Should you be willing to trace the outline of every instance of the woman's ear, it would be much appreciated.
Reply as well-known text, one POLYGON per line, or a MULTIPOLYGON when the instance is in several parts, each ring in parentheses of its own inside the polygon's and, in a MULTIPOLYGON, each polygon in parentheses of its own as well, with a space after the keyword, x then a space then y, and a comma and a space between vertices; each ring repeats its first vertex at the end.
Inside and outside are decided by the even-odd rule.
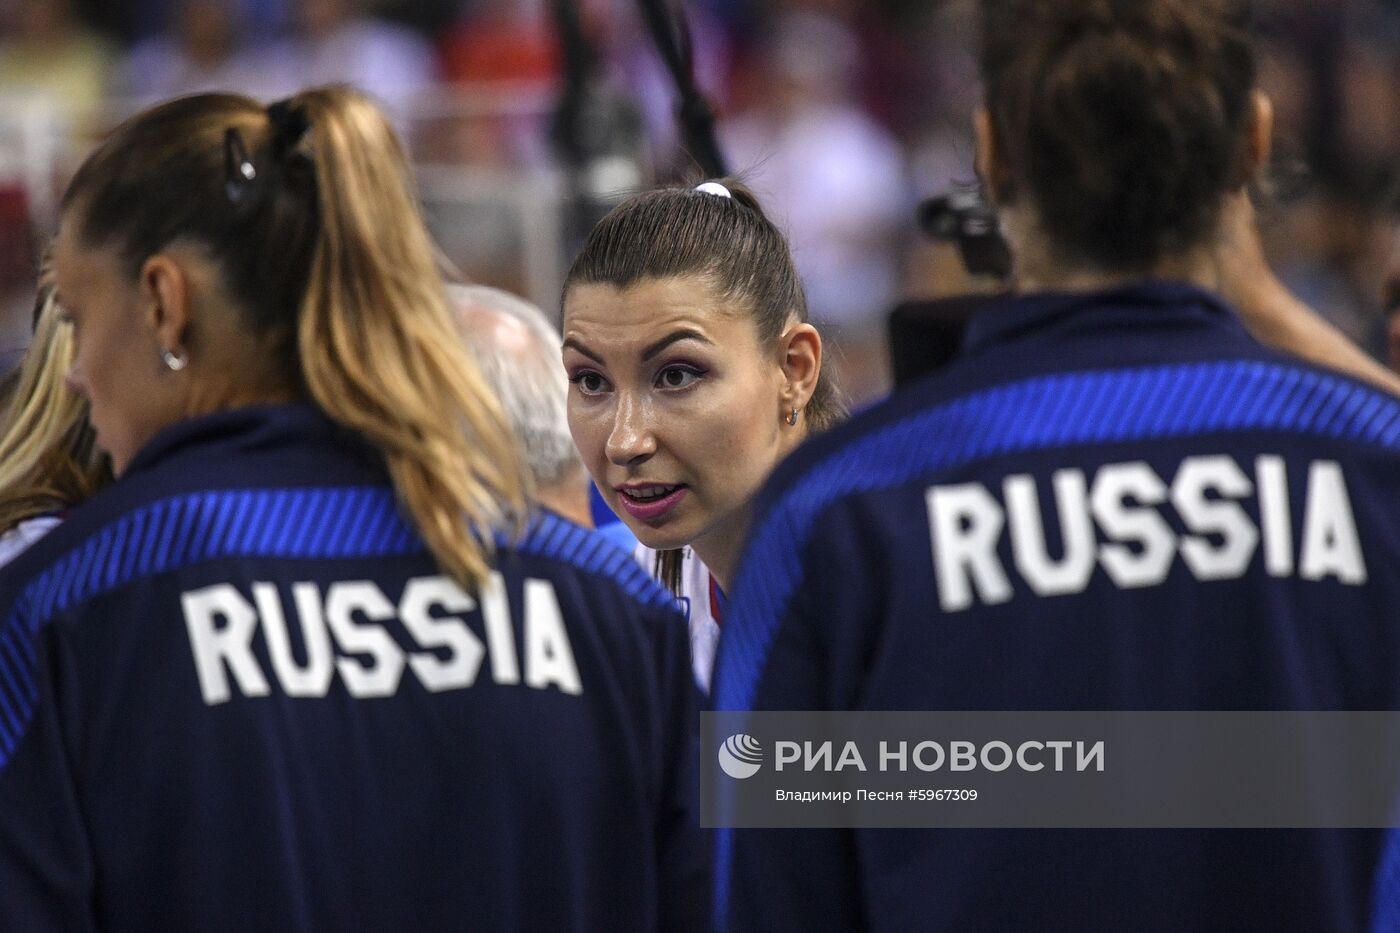
POLYGON ((185 271, 179 262, 168 253, 156 253, 143 263, 139 277, 142 302, 146 309, 146 322, 152 329, 161 348, 177 352, 185 351, 189 326, 191 322, 190 285, 185 271))
POLYGON ((809 323, 797 323, 780 336, 780 363, 783 374, 780 417, 784 420, 789 420, 793 409, 800 411, 806 407, 816 389, 822 365, 822 340, 816 328, 809 323))
POLYGON ((975 157, 975 170, 993 206, 1003 204, 1010 190, 1010 175, 994 121, 986 107, 977 107, 973 117, 973 125, 976 148, 975 157))
POLYGON ((1274 126, 1274 109, 1271 98, 1264 91, 1256 89, 1253 93, 1251 103, 1251 118, 1248 131, 1247 172, 1248 178, 1253 178, 1255 174, 1268 165, 1272 157, 1274 126))

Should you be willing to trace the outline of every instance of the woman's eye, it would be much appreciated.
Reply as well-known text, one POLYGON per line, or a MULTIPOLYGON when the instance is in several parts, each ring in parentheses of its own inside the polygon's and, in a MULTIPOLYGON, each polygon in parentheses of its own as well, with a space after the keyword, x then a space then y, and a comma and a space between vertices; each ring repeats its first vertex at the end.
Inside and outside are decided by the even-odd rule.
POLYGON ((689 387, 703 375, 701 371, 689 366, 673 365, 665 368, 658 374, 658 385, 663 388, 670 389, 681 389, 689 387))
POLYGON ((605 390, 607 386, 606 380, 596 372, 585 370, 577 373, 570 378, 571 382, 578 386, 582 393, 586 395, 598 394, 605 390))

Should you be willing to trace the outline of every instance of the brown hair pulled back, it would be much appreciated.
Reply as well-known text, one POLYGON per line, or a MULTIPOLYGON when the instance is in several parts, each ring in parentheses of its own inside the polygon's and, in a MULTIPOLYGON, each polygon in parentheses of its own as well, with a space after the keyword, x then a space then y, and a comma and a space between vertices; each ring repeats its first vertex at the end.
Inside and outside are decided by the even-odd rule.
MULTIPOLYGON (((686 187, 663 188, 635 195, 617 206, 594 227, 566 276, 565 291, 577 284, 602 284, 624 289, 643 280, 695 276, 709 283, 717 299, 749 311, 761 341, 772 346, 793 322, 808 322, 807 300, 785 237, 767 217, 753 192, 734 179, 718 181, 732 193, 731 199, 686 187)), ((846 406, 823 368, 811 398, 802 414, 810 431, 823 431, 846 417, 846 406)), ((659 556, 658 576, 673 592, 679 589, 680 551, 666 551, 659 556)))
POLYGON ((1257 64, 1248 33, 1250 11, 1247 0, 981 0, 981 67, 988 110, 1011 173, 1006 200, 1027 195, 1062 259, 1114 270, 1137 270, 1201 244, 1215 232, 1222 195, 1246 182, 1247 134, 1257 64))
POLYGON ((521 521, 525 513, 525 473, 519 449, 496 400, 457 336, 402 146, 382 113, 362 95, 348 88, 328 87, 300 92, 278 111, 305 127, 289 130, 269 109, 246 97, 222 94, 197 95, 160 105, 123 124, 81 167, 64 198, 64 217, 86 245, 116 247, 134 280, 146 258, 178 242, 197 244, 217 261, 225 288, 253 334, 272 343, 288 378, 300 383, 326 415, 361 434, 381 451, 400 500, 441 567, 474 591, 489 573, 493 529, 521 521), (226 132, 232 128, 243 138, 256 178, 240 184, 226 168, 226 132))

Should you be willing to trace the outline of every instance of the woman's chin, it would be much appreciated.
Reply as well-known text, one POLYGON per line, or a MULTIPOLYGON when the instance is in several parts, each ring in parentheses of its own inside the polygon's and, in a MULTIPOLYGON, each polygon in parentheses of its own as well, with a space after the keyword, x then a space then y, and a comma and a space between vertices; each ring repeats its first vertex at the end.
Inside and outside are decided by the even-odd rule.
POLYGON ((658 551, 680 549, 690 544, 690 536, 677 533, 670 528, 661 529, 635 521, 625 520, 624 523, 641 544, 653 550, 658 551))

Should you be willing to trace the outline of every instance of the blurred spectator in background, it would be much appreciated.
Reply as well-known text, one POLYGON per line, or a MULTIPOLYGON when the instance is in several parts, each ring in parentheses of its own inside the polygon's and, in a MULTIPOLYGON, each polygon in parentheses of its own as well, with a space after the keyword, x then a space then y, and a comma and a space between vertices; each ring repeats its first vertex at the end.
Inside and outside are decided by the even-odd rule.
POLYGON ((123 95, 131 98, 131 104, 142 107, 169 97, 212 91, 232 91, 264 99, 286 96, 296 90, 296 79, 286 58, 265 46, 244 43, 244 23, 236 0, 182 0, 172 7, 165 32, 135 46, 122 62, 119 86, 123 95))
POLYGON ((454 82, 519 82, 542 86, 552 86, 558 76, 559 54, 556 35, 546 7, 542 3, 517 0, 482 0, 464 5, 463 15, 440 39, 443 77, 454 82))
POLYGON ((1276 162, 1274 185, 1279 189, 1264 229, 1266 248, 1284 283, 1370 352, 1381 356, 1384 346, 1384 323, 1378 298, 1389 238, 1384 206, 1400 165, 1400 126, 1396 52, 1400 47, 1395 5, 1387 0, 1357 0, 1334 4, 1305 3, 1298 0, 1266 0, 1258 4, 1258 23, 1263 35, 1260 84, 1276 103, 1280 141, 1285 158, 1276 162))
POLYGON ((431 88, 436 75, 436 59, 431 45, 414 31, 367 14, 364 0, 291 0, 295 39, 290 50, 297 70, 296 84, 300 86, 345 83, 365 92, 382 104, 402 130, 407 124, 417 98, 431 88))
MULTIPOLYGON (((34 127, 33 110, 0 104, 0 187, 25 163, 25 191, 40 237, 51 233, 52 197, 35 193, 45 165, 55 191, 87 142, 64 127, 113 96, 103 123, 127 113, 129 104, 223 85, 268 98, 302 85, 330 81, 354 83, 387 104, 421 160, 436 167, 486 169, 475 181, 495 195, 441 211, 442 227, 459 227, 468 215, 481 263, 453 255, 474 273, 514 269, 553 250, 560 273, 571 248, 567 231, 551 242, 542 220, 528 242, 514 228, 496 193, 520 186, 546 193, 540 174, 558 163, 548 130, 558 102, 561 57, 552 0, 0 0, 0 93, 50 100, 54 145, 35 155, 17 141, 34 127), (146 39, 125 57, 119 81, 108 81, 107 47, 88 30, 96 23, 112 34, 146 39)), ((971 285, 947 249, 922 243, 909 219, 918 200, 973 178, 969 117, 980 90, 972 62, 971 0, 684 0, 694 47, 696 79, 722 119, 729 168, 747 178, 791 236, 817 318, 826 323, 833 364, 857 401, 880 393, 884 362, 879 325, 896 298, 958 295, 971 285)), ((1390 238, 1387 209, 1400 169, 1400 1, 1255 0, 1261 53, 1261 86, 1275 101, 1281 154, 1263 232, 1271 263, 1287 286, 1378 356, 1384 348, 1384 317, 1377 297, 1390 238)), ((645 117, 645 145, 636 144, 637 187, 680 180, 695 169, 676 132, 673 90, 634 0, 570 0, 592 45, 601 89, 645 117)), ((27 306, 32 259, 15 294, 27 306)), ((615 139, 623 134, 590 118, 594 132, 615 139)), ((519 288, 520 276, 481 280, 519 288)), ((552 289, 535 286, 530 297, 542 302, 552 289)))
POLYGON ((969 51, 976 41, 971 4, 954 2, 943 5, 936 15, 917 18, 910 28, 914 34, 908 39, 918 63, 907 78, 908 87, 895 116, 904 121, 911 161, 911 173, 920 193, 942 192, 956 183, 970 181, 973 155, 969 116, 977 105, 979 83, 969 51))
POLYGON ((884 392, 883 322, 899 291, 901 222, 912 214, 914 200, 906 181, 904 155, 893 136, 862 110, 851 94, 860 66, 858 41, 846 24, 828 16, 810 12, 785 14, 778 20, 761 63, 753 106, 724 125, 723 138, 732 167, 770 205, 774 219, 790 237, 794 259, 806 285, 812 319, 827 329, 838 349, 834 355, 838 382, 858 401, 884 392))
POLYGON ((20 96, 41 100, 66 124, 65 132, 79 130, 95 116, 106 93, 113 52, 106 42, 85 28, 76 15, 69 0, 7 0, 0 7, 3 37, 0 41, 0 94, 7 98, 20 96))
POLYGON ((14 179, 0 180, 0 377, 17 367, 30 341, 34 273, 36 260, 29 200, 22 183, 14 179))
POLYGON ((511 171, 548 165, 550 149, 548 135, 537 111, 552 108, 559 79, 560 58, 556 31, 547 7, 539 0, 480 0, 463 4, 457 20, 438 38, 441 76, 455 87, 445 97, 461 105, 448 107, 419 125, 419 152, 430 161, 511 171), (468 100, 494 96, 502 103, 497 113, 468 100))
POLYGON ((813 13, 793 13, 781 17, 771 38, 758 88, 762 95, 749 110, 726 122, 723 136, 732 165, 764 199, 791 238, 794 258, 807 286, 811 313, 816 321, 859 329, 877 328, 896 293, 898 280, 897 235, 900 222, 912 212, 912 196, 906 186, 903 155, 892 135, 863 112, 850 95, 860 64, 856 39, 842 22, 813 13))

